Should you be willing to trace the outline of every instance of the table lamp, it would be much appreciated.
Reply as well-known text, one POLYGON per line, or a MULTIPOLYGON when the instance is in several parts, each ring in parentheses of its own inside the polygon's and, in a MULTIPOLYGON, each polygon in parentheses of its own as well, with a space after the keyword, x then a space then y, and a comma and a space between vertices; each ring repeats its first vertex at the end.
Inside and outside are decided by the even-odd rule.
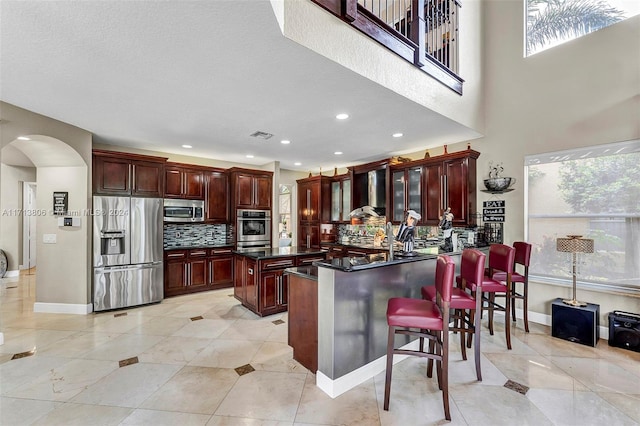
POLYGON ((557 251, 572 253, 572 267, 573 289, 573 295, 572 299, 563 299, 563 303, 573 306, 588 306, 585 302, 576 301, 577 274, 576 271, 577 258, 576 260, 577 253, 594 253, 594 239, 584 239, 579 235, 567 235, 567 238, 557 238, 557 251))

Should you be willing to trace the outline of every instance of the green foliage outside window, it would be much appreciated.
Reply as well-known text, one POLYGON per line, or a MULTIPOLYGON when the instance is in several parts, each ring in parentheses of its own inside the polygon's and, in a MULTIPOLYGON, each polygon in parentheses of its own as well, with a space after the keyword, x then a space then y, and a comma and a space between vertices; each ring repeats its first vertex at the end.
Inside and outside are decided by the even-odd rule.
POLYGON ((573 39, 613 24, 625 18, 625 12, 611 6, 606 0, 526 0, 527 12, 526 56, 548 48, 555 43, 573 39))

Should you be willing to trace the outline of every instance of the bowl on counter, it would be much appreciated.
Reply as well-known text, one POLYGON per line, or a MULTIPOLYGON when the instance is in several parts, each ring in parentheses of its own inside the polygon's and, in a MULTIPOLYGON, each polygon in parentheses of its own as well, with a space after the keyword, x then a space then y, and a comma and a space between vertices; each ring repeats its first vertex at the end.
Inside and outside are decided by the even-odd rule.
POLYGON ((497 178, 492 178, 484 179, 484 184, 488 191, 504 191, 514 184, 516 180, 515 178, 507 177, 501 177, 497 178))

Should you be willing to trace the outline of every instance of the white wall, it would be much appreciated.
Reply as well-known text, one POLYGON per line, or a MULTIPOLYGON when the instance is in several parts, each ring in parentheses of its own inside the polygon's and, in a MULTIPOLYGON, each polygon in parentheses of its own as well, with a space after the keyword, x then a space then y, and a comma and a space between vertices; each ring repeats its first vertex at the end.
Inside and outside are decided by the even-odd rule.
MULTIPOLYGON (((640 15, 527 58, 523 58, 523 0, 485 0, 483 7, 486 31, 483 38, 485 49, 486 136, 473 144, 483 153, 478 160, 478 175, 479 185, 487 177, 489 161, 504 162, 505 176, 517 177, 515 191, 500 196, 506 203, 505 243, 524 239, 524 155, 533 154, 640 138, 640 15)), ((606 325, 606 313, 616 309, 640 312, 640 299, 578 290, 579 299, 601 304, 601 324, 606 325)), ((570 288, 533 283, 530 294, 530 309, 540 313, 550 314, 549 301, 557 297, 569 297, 570 288)), ((484 199, 492 199, 490 195, 478 193, 479 207, 484 199)))
POLYGON ((0 248, 6 253, 8 262, 8 272, 17 273, 22 260, 22 237, 23 215, 20 211, 23 207, 23 192, 22 188, 23 182, 36 182, 36 168, 12 166, 0 163, 0 183, 1 187, 0 192, 0 214, 2 217, 0 224, 1 243, 0 248))
MULTIPOLYGON (((80 215, 81 227, 58 227, 58 217, 51 215, 41 217, 38 217, 36 234, 37 242, 36 256, 38 260, 36 280, 36 301, 40 303, 62 303, 74 305, 83 305, 91 303, 90 280, 87 284, 87 267, 91 259, 87 251, 70 249, 84 247, 87 243, 87 234, 91 231, 92 216, 80 215), (56 234, 56 244, 43 244, 43 234, 56 234), (53 273, 60 278, 53 284, 49 273, 53 273)), ((86 195, 88 191, 86 177, 87 169, 86 167, 38 167, 36 202, 40 208, 53 209, 53 192, 64 191, 68 192, 68 209, 72 212, 79 212, 87 208, 86 195)))

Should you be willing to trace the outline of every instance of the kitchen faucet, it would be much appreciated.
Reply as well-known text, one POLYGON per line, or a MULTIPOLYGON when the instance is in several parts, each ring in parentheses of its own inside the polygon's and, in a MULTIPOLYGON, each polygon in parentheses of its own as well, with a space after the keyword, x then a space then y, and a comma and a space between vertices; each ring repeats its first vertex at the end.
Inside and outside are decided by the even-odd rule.
POLYGON ((393 259, 393 254, 394 250, 393 245, 394 247, 394 242, 393 227, 391 222, 386 223, 386 232, 388 240, 389 248, 389 253, 390 259, 393 259))

